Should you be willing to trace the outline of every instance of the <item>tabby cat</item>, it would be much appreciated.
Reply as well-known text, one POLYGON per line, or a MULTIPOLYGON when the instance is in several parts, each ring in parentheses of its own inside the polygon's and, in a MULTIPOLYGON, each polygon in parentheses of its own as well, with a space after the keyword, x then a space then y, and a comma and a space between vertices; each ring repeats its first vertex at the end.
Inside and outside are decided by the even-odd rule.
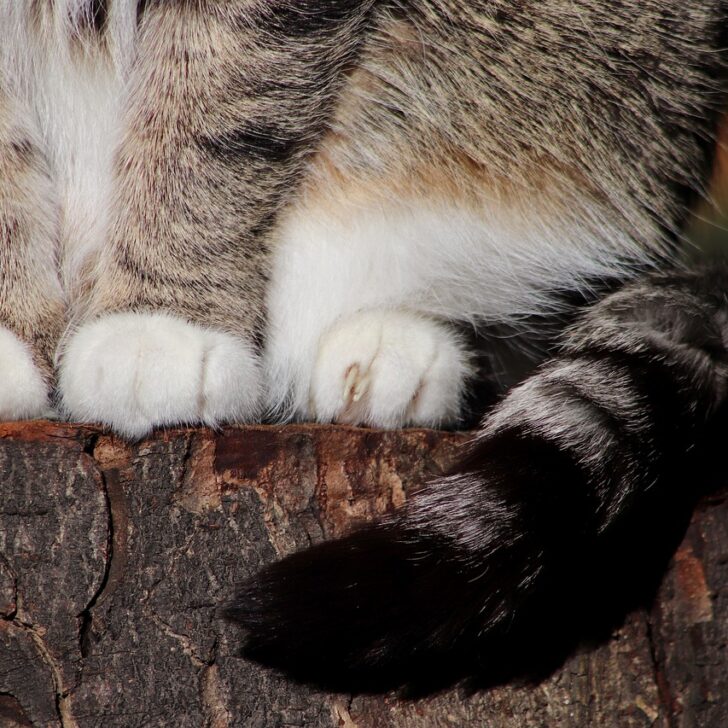
POLYGON ((475 380, 485 377, 503 390, 552 350, 554 325, 609 287, 617 290, 581 314, 558 340, 561 349, 491 410, 460 464, 383 522, 274 565, 244 587, 229 613, 249 629, 247 654, 306 679, 349 685, 394 665, 405 683, 411 671, 508 629, 547 583, 557 583, 575 551, 586 556, 611 543, 655 492, 674 457, 690 448, 725 396, 728 279, 719 272, 680 272, 677 255, 689 200, 704 190, 717 111, 722 107, 727 0, 24 0, 0 0, 0 417, 15 419, 53 414, 106 425, 127 437, 141 437, 155 426, 297 418, 388 427, 458 425, 475 380), (472 342, 508 331, 488 372, 472 342))

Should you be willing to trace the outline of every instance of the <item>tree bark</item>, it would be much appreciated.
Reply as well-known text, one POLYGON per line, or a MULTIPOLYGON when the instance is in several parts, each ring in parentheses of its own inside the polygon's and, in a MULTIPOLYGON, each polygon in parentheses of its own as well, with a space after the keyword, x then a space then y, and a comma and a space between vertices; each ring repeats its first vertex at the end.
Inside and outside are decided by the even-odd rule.
POLYGON ((456 690, 418 701, 403 701, 392 696, 348 698, 323 694, 294 684, 237 657, 238 630, 217 617, 215 608, 233 595, 235 584, 278 556, 345 531, 354 523, 403 503, 408 486, 447 466, 467 436, 429 431, 377 432, 351 428, 307 426, 227 428, 217 434, 207 430, 171 430, 132 446, 94 428, 41 422, 0 425, 0 726, 132 726, 395 728, 651 726, 675 728, 728 726, 728 492, 702 501, 665 577, 652 609, 633 612, 607 642, 572 655, 558 671, 536 686, 503 686, 468 696, 456 690))

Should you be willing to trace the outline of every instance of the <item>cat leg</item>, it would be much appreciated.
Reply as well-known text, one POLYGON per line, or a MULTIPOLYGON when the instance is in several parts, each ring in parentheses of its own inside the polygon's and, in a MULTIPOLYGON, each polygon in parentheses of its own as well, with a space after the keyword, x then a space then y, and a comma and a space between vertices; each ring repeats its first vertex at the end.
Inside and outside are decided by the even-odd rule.
MULTIPOLYGON (((269 409, 281 419, 294 418, 395 428, 408 425, 439 426, 457 422, 472 369, 470 352, 450 320, 465 318, 454 314, 458 304, 438 308, 448 294, 449 278, 458 274, 445 264, 440 237, 449 235, 452 249, 468 217, 459 210, 439 211, 437 205, 387 206, 379 204, 366 208, 345 203, 336 212, 314 200, 305 200, 289 212, 278 228, 273 269, 267 304, 269 318, 264 362, 269 409), (434 280, 433 270, 437 270, 442 280, 434 280)), ((466 231, 469 236, 483 223, 473 222, 474 230, 466 231)))
POLYGON ((269 256, 267 233, 292 190, 302 159, 298 149, 319 133, 321 113, 335 89, 335 80, 356 41, 355 27, 366 11, 355 4, 318 16, 310 34, 301 34, 296 19, 311 21, 311 14, 290 3, 251 3, 240 0, 210 14, 189 3, 148 3, 142 10, 123 139, 117 157, 115 186, 116 209, 110 218, 108 239, 92 271, 93 291, 78 303, 74 326, 61 351, 60 386, 64 410, 70 418, 99 421, 128 436, 141 436, 154 426, 202 422, 208 424, 256 419, 262 399, 257 347, 262 327, 269 256), (291 77, 291 59, 298 63, 295 84, 285 96, 278 91, 282 79, 291 77))
MULTIPOLYGON (((126 10, 120 8, 98 32, 98 67, 91 74, 68 47, 66 34, 57 39, 62 62, 53 76, 47 70, 40 80, 63 73, 63 84, 39 83, 39 90, 52 112, 48 114, 46 134, 56 159, 64 207, 60 268, 72 308, 72 320, 59 349, 59 385, 64 413, 75 420, 102 422, 128 437, 139 437, 158 425, 236 421, 254 417, 260 393, 257 357, 250 336, 255 324, 256 277, 262 278, 257 258, 247 266, 242 254, 235 255, 235 212, 223 192, 216 199, 211 178, 225 188, 233 169, 213 170, 190 126, 190 116, 199 112, 193 80, 188 89, 176 74, 185 74, 184 59, 174 56, 174 39, 191 19, 181 15, 179 28, 173 27, 174 13, 154 12, 139 28, 139 63, 134 65, 128 52, 136 38, 126 10), (169 43, 150 47, 157 34, 169 43), (172 88, 162 88, 166 73, 172 88), (102 58, 111 48, 113 57, 102 58)), ((205 71, 204 55, 197 70, 205 71)))
POLYGON ((58 226, 58 209, 48 168, 31 127, 14 102, 0 90, 0 269, 4 273, 0 277, 0 420, 16 420, 47 416, 52 413, 49 393, 53 385, 53 358, 55 345, 64 325, 65 303, 57 273, 56 261, 58 226))
MULTIPOLYGON (((222 98, 217 106, 206 81, 216 74, 214 54, 227 48, 221 36, 219 50, 212 36, 216 33, 214 17, 201 17, 186 8, 150 6, 139 19, 136 65, 130 69, 128 106, 118 111, 123 120, 123 136, 112 173, 115 205, 109 216, 106 241, 99 249, 97 258, 87 265, 90 292, 74 301, 74 321, 60 349, 59 385, 63 411, 70 419, 103 423, 126 437, 141 437, 157 426, 203 423, 212 426, 231 421, 255 419, 260 396, 259 371, 253 337, 258 324, 265 252, 238 239, 244 224, 246 197, 235 180, 236 168, 215 154, 212 145, 219 135, 220 116, 202 110, 210 102, 223 115, 231 111, 222 98)), ((220 96, 227 78, 219 72, 220 96)))
MULTIPOLYGON (((469 376, 471 356, 453 330, 453 323, 470 325, 475 329, 485 324, 515 326, 522 321, 525 332, 535 311, 557 317, 570 309, 559 301, 560 291, 590 292, 590 281, 607 280, 610 274, 629 275, 629 266, 640 264, 639 256, 601 210, 588 199, 569 199, 569 206, 547 197, 487 194, 462 199, 454 195, 403 194, 392 180, 373 185, 314 176, 313 181, 276 228, 274 261, 267 303, 268 323, 265 356, 268 406, 281 419, 300 418, 384 426, 435 425, 455 422, 469 376)), ((527 372, 540 353, 514 350, 512 360, 527 372)))

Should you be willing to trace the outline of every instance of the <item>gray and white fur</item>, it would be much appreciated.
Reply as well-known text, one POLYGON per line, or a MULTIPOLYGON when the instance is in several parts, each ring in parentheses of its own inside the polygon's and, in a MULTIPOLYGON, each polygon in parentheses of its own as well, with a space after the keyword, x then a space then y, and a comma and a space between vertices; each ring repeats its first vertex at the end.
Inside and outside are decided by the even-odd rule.
POLYGON ((658 481, 666 440, 654 418, 673 418, 681 453, 723 399, 724 278, 714 273, 644 277, 648 271, 675 268, 689 200, 705 192, 716 118, 724 102, 726 0, 482 0, 466 3, 453 0, 0 0, 0 371, 0 416, 10 419, 56 414, 106 425, 127 437, 141 437, 157 426, 292 418, 390 427, 455 425, 462 419, 467 393, 481 373, 464 327, 480 333, 499 327, 517 332, 512 369, 490 373, 501 384, 518 379, 560 318, 574 318, 576 305, 633 279, 639 280, 588 310, 561 338, 562 352, 498 404, 453 475, 431 485, 400 514, 366 532, 277 566, 243 589, 232 614, 249 628, 249 653, 308 679, 329 677, 309 653, 320 643, 329 669, 342 679, 385 664, 407 666, 424 650, 432 659, 457 649, 463 635, 487 635, 519 610, 559 561, 563 544, 541 543, 547 514, 587 552, 658 481), (381 572, 376 586, 361 577, 359 555, 366 544, 381 572), (411 605, 393 573, 426 585, 411 605), (654 399, 652 377, 677 387, 674 398, 654 399), (332 614, 359 625, 348 642, 337 632, 332 614), (545 487, 561 474, 573 501, 563 510, 560 492, 545 487), (451 621, 436 593, 462 597, 451 621), (390 621, 372 606, 382 599, 392 604, 390 621))

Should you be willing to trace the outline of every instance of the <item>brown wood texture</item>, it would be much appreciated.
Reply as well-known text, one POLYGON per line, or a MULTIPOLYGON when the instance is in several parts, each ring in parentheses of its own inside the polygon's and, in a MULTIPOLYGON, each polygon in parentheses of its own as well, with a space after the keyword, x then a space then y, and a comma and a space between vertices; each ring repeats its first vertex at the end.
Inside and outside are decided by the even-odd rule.
POLYGON ((346 530, 352 523, 402 503, 409 485, 447 466, 466 436, 417 430, 387 433, 348 428, 301 426, 168 431, 132 446, 92 428, 50 423, 0 424, 0 726, 89 726, 186 726, 266 728, 301 725, 316 728, 411 728, 640 726, 719 728, 728 725, 728 506, 725 493, 701 502, 651 609, 635 611, 603 644, 574 653, 553 675, 534 687, 505 686, 466 696, 460 689, 410 703, 391 696, 349 698, 324 694, 294 685, 235 656, 237 630, 217 617, 216 606, 231 596, 236 582, 278 556, 346 530))

